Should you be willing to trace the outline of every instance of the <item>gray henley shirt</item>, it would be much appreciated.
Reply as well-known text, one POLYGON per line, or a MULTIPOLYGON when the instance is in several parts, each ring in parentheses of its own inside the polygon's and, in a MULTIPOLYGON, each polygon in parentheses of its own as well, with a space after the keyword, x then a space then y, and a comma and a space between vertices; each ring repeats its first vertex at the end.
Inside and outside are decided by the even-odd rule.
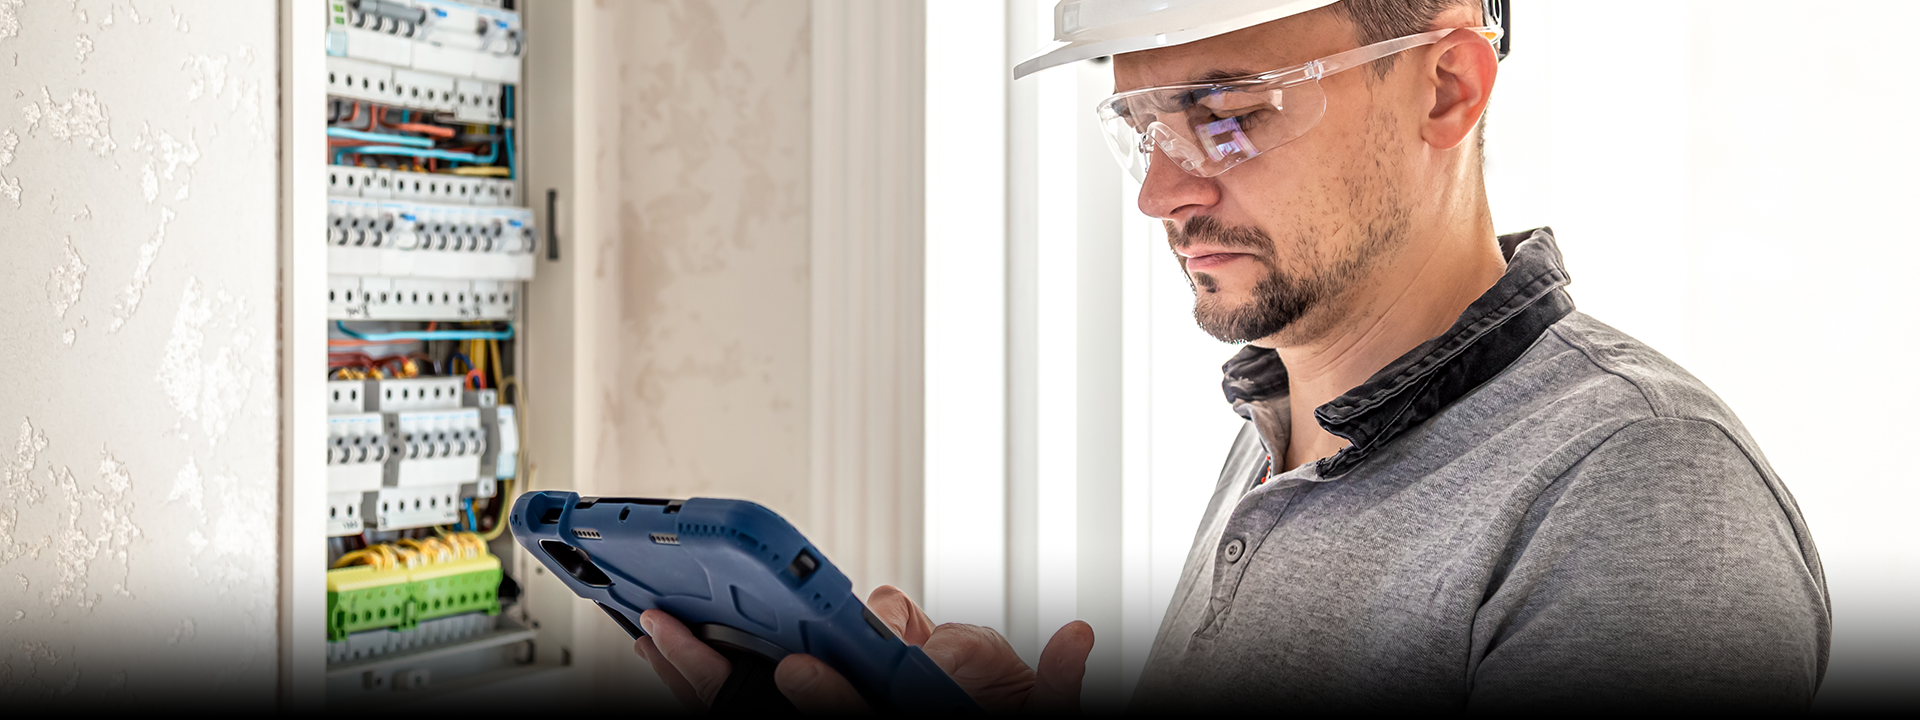
POLYGON ((1447 332, 1407 354, 1346 395, 1316 409, 1317 422, 1352 444, 1338 454, 1261 482, 1269 448, 1285 449, 1289 432, 1285 371, 1272 351, 1249 347, 1226 366, 1228 398, 1248 422, 1236 440, 1205 514, 1133 699, 1134 710, 1222 709, 1261 712, 1369 707, 1440 710, 1698 705, 1805 710, 1819 685, 1828 659, 1830 608, 1818 553, 1794 500, 1733 412, 1698 379, 1642 343, 1573 309, 1564 268, 1550 229, 1500 238, 1509 269, 1447 332))

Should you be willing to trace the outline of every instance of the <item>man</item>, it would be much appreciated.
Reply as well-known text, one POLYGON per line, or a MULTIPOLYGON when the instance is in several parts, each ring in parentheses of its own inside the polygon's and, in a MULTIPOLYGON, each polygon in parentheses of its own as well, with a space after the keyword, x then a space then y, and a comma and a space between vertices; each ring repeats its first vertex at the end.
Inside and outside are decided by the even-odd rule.
MULTIPOLYGON (((1196 320, 1220 340, 1250 343, 1225 366, 1227 398, 1248 423, 1232 448, 1133 700, 1134 710, 1212 708, 1264 711, 1372 706, 1444 710, 1641 705, 1806 709, 1826 668, 1831 615, 1818 555, 1796 505, 1734 414, 1700 382, 1650 348, 1574 309, 1553 235, 1546 229, 1496 238, 1482 181, 1479 125, 1497 77, 1496 28, 1479 0, 1321 0, 1161 3, 1211 20, 1259 4, 1249 24, 1156 21, 1148 3, 1097 0, 1062 5, 1068 45, 1023 66, 1023 71, 1110 51, 1118 94, 1101 105, 1102 119, 1142 182, 1140 210, 1166 221, 1170 243, 1196 291, 1196 320), (1132 48, 1113 38, 1128 31, 1156 38, 1132 48)), ((869 604, 907 640, 918 644, 989 709, 1075 709, 1093 632, 1081 622, 1059 630, 1031 670, 992 629, 934 623, 895 589, 881 588, 869 604)), ((712 702, 731 668, 670 617, 650 610, 638 649, 690 705, 712 702)), ((794 656, 774 673, 781 691, 803 710, 849 710, 863 705, 846 681, 814 658, 794 656)))

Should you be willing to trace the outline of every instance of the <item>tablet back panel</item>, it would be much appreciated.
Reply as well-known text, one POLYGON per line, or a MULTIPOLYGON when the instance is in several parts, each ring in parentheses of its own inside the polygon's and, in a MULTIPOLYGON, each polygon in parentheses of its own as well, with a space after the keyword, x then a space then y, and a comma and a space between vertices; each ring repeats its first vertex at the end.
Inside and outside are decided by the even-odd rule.
POLYGON ((661 609, 679 618, 709 643, 755 653, 776 662, 790 652, 815 655, 841 671, 875 706, 898 711, 978 711, 973 700, 918 648, 904 644, 854 596, 849 579, 780 516, 755 502, 715 499, 583 498, 572 492, 527 492, 516 500, 509 523, 517 541, 575 593, 594 602, 634 638, 642 635, 638 616, 647 609, 661 609))

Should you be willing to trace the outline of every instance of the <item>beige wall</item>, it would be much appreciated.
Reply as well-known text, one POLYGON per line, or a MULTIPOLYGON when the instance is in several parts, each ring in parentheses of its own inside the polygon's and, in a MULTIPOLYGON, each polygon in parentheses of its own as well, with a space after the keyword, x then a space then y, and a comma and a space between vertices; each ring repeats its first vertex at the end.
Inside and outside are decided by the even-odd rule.
POLYGON ((593 492, 749 496, 802 523, 806 512, 808 337, 808 5, 802 2, 597 2, 586 19, 596 62, 579 70, 592 132, 581 140, 592 182, 576 205, 590 231, 575 242, 589 268, 581 326, 593 330, 585 344, 590 369, 579 392, 593 404, 597 425, 578 429, 591 438, 592 456, 578 485, 593 492))
MULTIPOLYGON (((703 2, 601 2, 577 7, 576 94, 580 114, 576 173, 585 183, 572 203, 580 226, 572 242, 578 268, 576 425, 581 451, 574 485, 582 494, 743 497, 765 504, 806 529, 808 521, 809 365, 809 3, 724 0, 703 2)), ((620 693, 654 687, 626 641, 594 613, 578 625, 603 691, 620 693)))
POLYGON ((0 309, 0 607, 0 704, 15 708, 40 702, 131 704, 192 694, 215 703, 264 706, 274 695, 278 508, 276 11, 275 4, 246 0, 176 3, 0 1, 0 309))

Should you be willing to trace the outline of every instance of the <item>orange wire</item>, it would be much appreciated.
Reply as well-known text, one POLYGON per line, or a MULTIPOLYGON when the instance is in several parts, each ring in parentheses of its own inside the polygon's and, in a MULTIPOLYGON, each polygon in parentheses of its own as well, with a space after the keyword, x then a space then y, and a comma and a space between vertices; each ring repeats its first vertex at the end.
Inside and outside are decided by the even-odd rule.
POLYGON ((453 138, 456 133, 452 128, 414 123, 403 123, 386 126, 394 129, 419 133, 442 138, 453 138))

